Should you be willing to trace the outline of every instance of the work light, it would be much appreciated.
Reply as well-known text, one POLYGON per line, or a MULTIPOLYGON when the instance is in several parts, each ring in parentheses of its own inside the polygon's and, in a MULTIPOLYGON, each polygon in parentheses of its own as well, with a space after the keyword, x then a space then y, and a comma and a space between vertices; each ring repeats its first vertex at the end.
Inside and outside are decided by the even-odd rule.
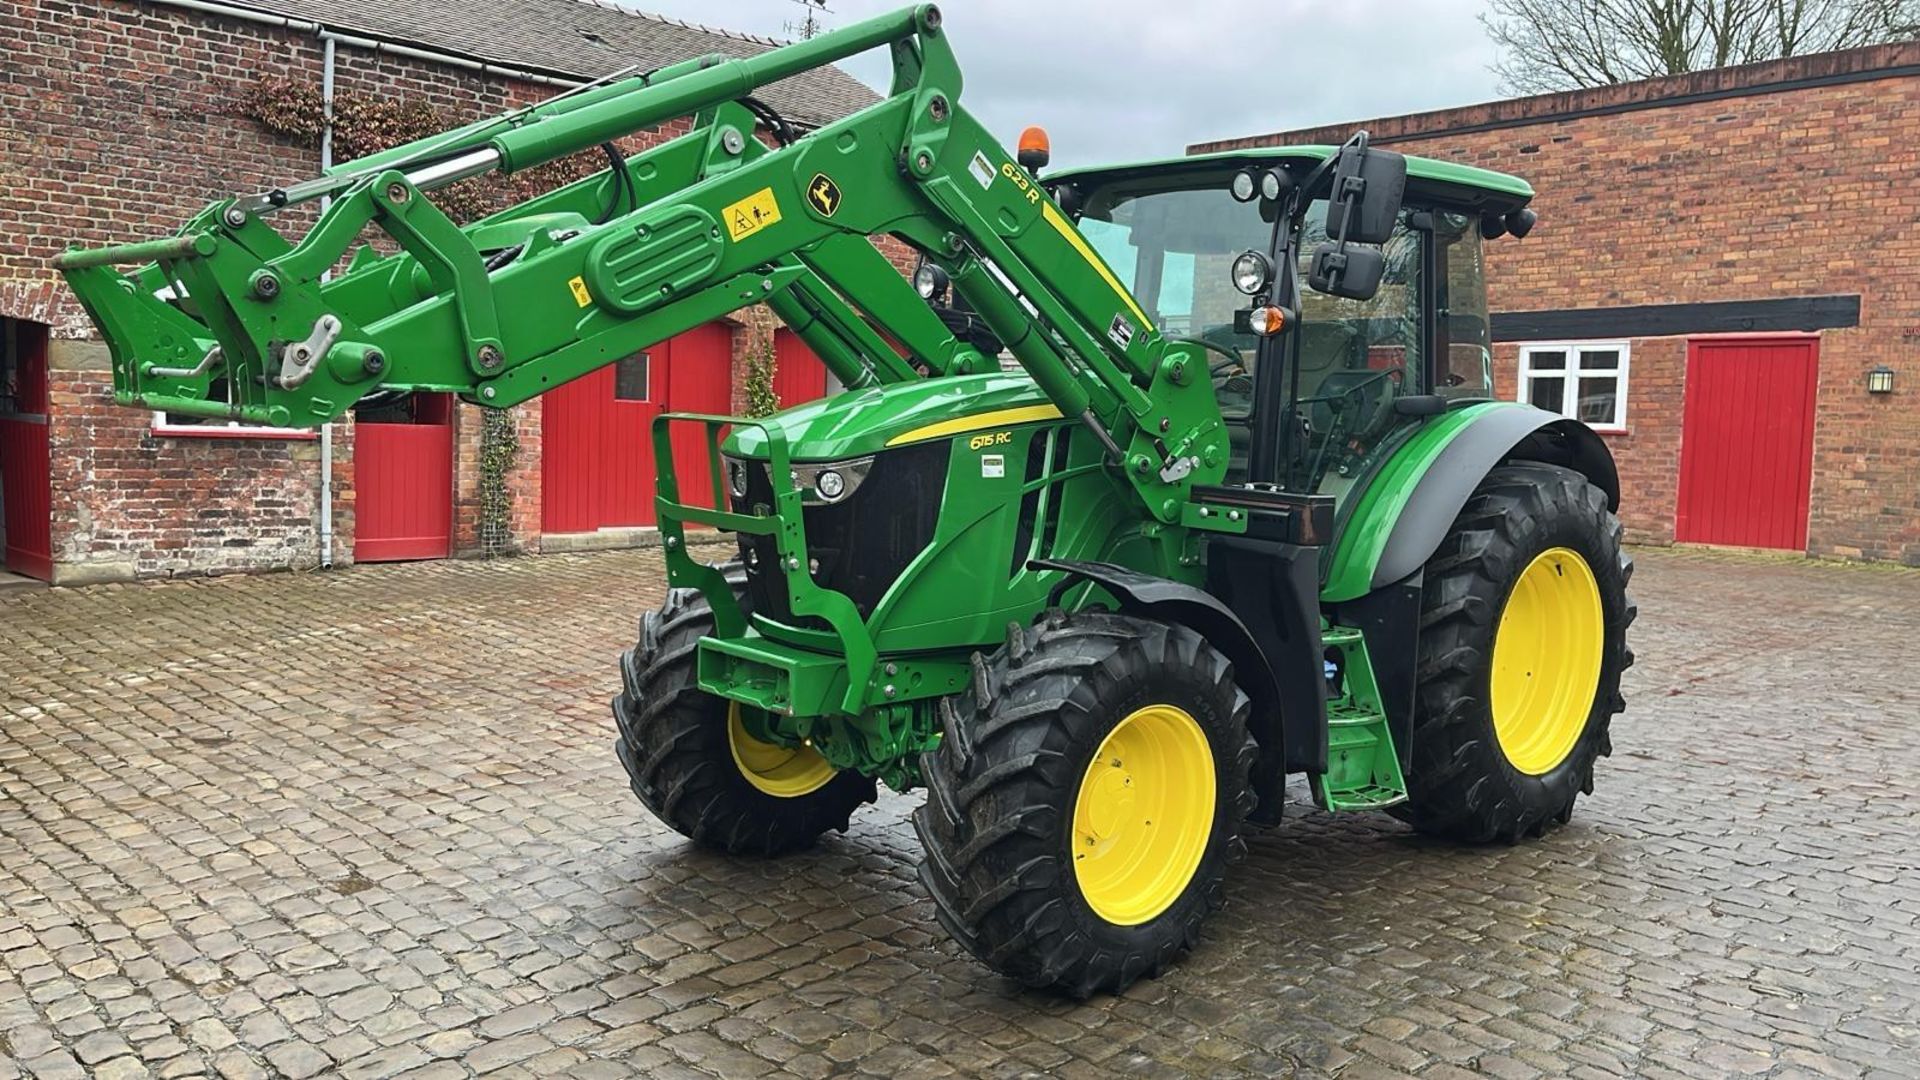
POLYGON ((934 263, 922 261, 914 273, 914 285, 916 290, 924 299, 933 300, 945 292, 949 281, 948 276, 945 271, 934 263))
POLYGON ((1271 265, 1266 256, 1255 250, 1250 249, 1237 256, 1231 266, 1231 278, 1236 289, 1249 296, 1256 294, 1266 287, 1271 279, 1271 265))
POLYGON ((1233 176, 1230 185, 1230 192, 1235 199, 1242 202, 1251 201, 1259 191, 1259 180, 1251 170, 1243 170, 1233 176))

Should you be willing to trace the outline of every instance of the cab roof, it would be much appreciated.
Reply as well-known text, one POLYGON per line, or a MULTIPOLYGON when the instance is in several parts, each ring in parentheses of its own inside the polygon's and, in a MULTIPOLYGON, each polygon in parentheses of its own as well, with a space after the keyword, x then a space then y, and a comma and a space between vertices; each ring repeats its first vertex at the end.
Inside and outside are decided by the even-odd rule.
MULTIPOLYGON (((1046 185, 1070 181, 1083 188, 1098 187, 1114 181, 1230 171, 1242 168, 1296 163, 1311 167, 1334 153, 1340 148, 1321 144, 1233 150, 1128 163, 1065 169, 1042 178, 1046 185)), ((1467 210, 1501 212, 1518 209, 1532 198, 1534 191, 1526 181, 1512 175, 1453 162, 1408 155, 1407 159, 1410 196, 1467 210)))

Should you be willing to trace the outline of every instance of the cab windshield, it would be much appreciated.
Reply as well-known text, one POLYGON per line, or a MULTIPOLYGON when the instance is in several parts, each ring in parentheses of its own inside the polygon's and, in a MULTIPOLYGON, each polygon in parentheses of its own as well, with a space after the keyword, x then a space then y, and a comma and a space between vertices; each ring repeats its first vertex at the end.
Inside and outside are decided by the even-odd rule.
MULTIPOLYGON (((1257 338, 1233 331, 1234 313, 1250 303, 1231 283, 1229 265, 1245 249, 1270 250, 1273 205, 1264 201, 1238 202, 1226 188, 1230 173, 1210 178, 1209 186, 1160 189, 1121 182, 1089 194, 1078 223, 1081 231, 1167 336, 1203 345, 1217 396, 1233 437, 1233 480, 1274 480, 1291 489, 1342 496, 1400 431, 1414 423, 1393 407, 1398 397, 1433 393, 1452 398, 1486 398, 1490 392, 1490 359, 1479 231, 1467 216, 1408 208, 1384 250, 1388 270, 1374 298, 1359 302, 1302 289, 1297 393, 1289 401, 1282 477, 1247 477, 1245 456, 1254 415, 1257 338), (1430 342, 1425 311, 1430 303, 1437 316, 1430 342), (1428 382, 1427 348, 1438 358, 1428 382)), ((1307 255, 1324 237, 1324 201, 1310 205, 1300 246, 1304 283, 1307 255)))

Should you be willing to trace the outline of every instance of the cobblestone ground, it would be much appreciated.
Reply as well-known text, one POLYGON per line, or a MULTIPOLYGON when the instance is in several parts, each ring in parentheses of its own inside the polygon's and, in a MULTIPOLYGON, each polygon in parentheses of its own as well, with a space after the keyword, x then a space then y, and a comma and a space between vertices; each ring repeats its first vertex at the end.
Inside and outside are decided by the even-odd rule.
POLYGON ((1920 1070, 1920 821, 1920 574, 1643 551, 1629 713, 1616 725, 1615 752, 1571 827, 1517 848, 1465 849, 1422 841, 1384 816, 1329 817, 1306 806, 1254 843, 1202 948, 1163 979, 1081 1005, 1026 993, 975 965, 941 934, 915 882, 909 797, 886 797, 812 854, 771 862, 732 862, 694 850, 641 811, 610 752, 614 656, 660 593, 658 560, 641 552, 23 593, 0 601, 0 1075, 546 1075, 1318 1075, 1913 1075, 1920 1070))

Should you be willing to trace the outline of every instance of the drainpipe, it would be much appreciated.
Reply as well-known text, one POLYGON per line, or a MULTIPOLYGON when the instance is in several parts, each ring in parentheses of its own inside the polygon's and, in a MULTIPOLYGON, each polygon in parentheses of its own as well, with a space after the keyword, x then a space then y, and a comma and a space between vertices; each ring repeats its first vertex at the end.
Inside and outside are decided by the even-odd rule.
MULTIPOLYGON (((337 33, 321 23, 284 16, 211 0, 146 0, 154 4, 315 35, 323 43, 323 124, 320 160, 322 173, 332 166, 333 104, 336 44, 542 85, 571 88, 585 84, 585 79, 559 77, 515 66, 479 61, 459 55, 368 38, 337 33)), ((320 486, 319 561, 322 568, 333 567, 333 487, 332 483, 333 425, 325 423, 319 430, 320 486)), ((322 198, 323 212, 331 198, 322 198)))
MULTIPOLYGON (((333 425, 329 422, 321 426, 319 434, 320 482, 319 496, 320 508, 319 536, 320 566, 329 570, 333 565, 333 425)), ((323 62, 322 85, 323 122, 320 151, 320 168, 323 175, 332 165, 332 152, 336 43, 333 37, 322 32, 323 62)), ((330 196, 322 198, 322 213, 331 201, 330 196)))

